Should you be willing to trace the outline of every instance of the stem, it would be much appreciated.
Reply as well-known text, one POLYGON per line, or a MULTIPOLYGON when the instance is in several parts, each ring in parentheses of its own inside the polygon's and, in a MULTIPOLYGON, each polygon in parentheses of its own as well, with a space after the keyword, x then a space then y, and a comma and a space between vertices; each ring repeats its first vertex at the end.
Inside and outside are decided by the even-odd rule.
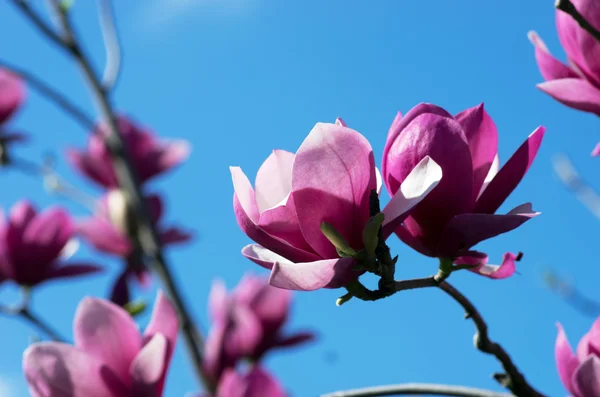
POLYGON ((345 391, 341 391, 323 395, 320 397, 371 397, 401 395, 438 395, 464 397, 511 397, 511 394, 497 392, 481 389, 459 386, 432 384, 407 383, 409 384, 379 386, 345 391))
POLYGON ((51 87, 39 78, 25 70, 0 59, 0 67, 5 69, 20 77, 27 82, 34 88, 38 90, 43 96, 47 97, 67 113, 86 130, 91 130, 94 126, 94 120, 75 104, 71 102, 68 98, 57 90, 51 87))
MULTIPOLYGON (((74 59, 81 70, 89 86, 95 104, 107 126, 109 133, 106 137, 106 144, 109 149, 114 170, 121 189, 128 194, 138 222, 138 233, 137 238, 142 248, 162 282, 176 309, 181 329, 197 375, 204 383, 208 391, 214 391, 215 386, 213 381, 202 365, 203 357, 203 340, 181 295, 163 255, 159 239, 142 194, 139 181, 123 140, 118 131, 117 122, 108 96, 94 70, 89 59, 84 52, 77 38, 66 10, 62 9, 59 0, 50 0, 50 4, 56 14, 63 32, 61 37, 39 23, 35 23, 48 38, 55 42, 59 36, 59 45, 74 59)), ((15 4, 19 5, 26 15, 33 20, 35 13, 30 13, 28 3, 17 0, 12 0, 15 4)))
POLYGON ((600 31, 595 28, 591 23, 587 21, 583 15, 579 12, 571 1, 572 0, 556 0, 554 7, 570 15, 579 25, 583 29, 589 33, 600 43, 600 31))
POLYGON ((60 336, 60 334, 38 316, 26 308, 21 309, 18 314, 24 319, 44 333, 54 341, 66 343, 66 339, 60 336))
POLYGON ((451 297, 463 307, 466 313, 466 317, 472 319, 477 329, 477 333, 475 336, 476 348, 485 353, 495 356, 502 365, 507 374, 496 374, 494 378, 511 391, 517 396, 522 397, 528 396, 535 397, 541 397, 545 396, 529 385, 524 377, 513 362, 507 352, 498 343, 494 342, 489 338, 488 331, 488 327, 482 316, 471 302, 455 288, 447 282, 443 281, 438 284, 439 288, 451 297))

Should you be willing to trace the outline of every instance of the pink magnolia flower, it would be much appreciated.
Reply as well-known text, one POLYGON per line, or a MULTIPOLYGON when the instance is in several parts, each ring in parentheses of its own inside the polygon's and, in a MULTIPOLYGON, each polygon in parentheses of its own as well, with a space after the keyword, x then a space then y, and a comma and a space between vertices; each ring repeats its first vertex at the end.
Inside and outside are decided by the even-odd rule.
POLYGON ((88 263, 78 262, 69 262, 65 264, 62 255, 74 234, 73 222, 67 212, 59 208, 51 208, 39 214, 28 201, 22 201, 13 206, 9 218, 0 220, 0 281, 11 280, 18 284, 26 286, 34 286, 42 282, 53 279, 79 276, 100 271, 100 267, 88 263))
POLYGON ((558 324, 558 333, 555 348, 555 355, 557 367, 560 379, 565 387, 573 397, 600 397, 600 318, 594 322, 590 331, 580 340, 576 354, 574 354, 568 341, 562 326, 558 324))
POLYGON ((536 155, 545 131, 544 127, 538 127, 500 170, 497 149, 498 137, 495 124, 484 109, 483 104, 466 110, 453 117, 442 108, 429 104, 419 104, 403 117, 399 113, 391 126, 384 151, 382 171, 385 184, 392 194, 397 192, 417 162, 424 156, 429 156, 440 165, 444 176, 438 186, 421 202, 417 205, 406 219, 395 231, 402 241, 424 255, 455 260, 457 264, 479 265, 474 271, 491 278, 505 278, 514 273, 516 256, 512 254, 505 255, 502 266, 487 265, 487 255, 469 250, 473 246, 482 241, 516 228, 539 213, 533 211, 530 203, 520 205, 504 215, 495 215, 496 211, 525 175, 536 155))
MULTIPOLYGON (((21 107, 25 99, 25 88, 20 78, 8 71, 0 68, 0 147, 4 150, 6 144, 23 141, 27 138, 24 134, 15 132, 10 132, 6 130, 5 125, 21 107)), ((2 155, 6 155, 4 152, 2 155)))
POLYGON ((287 321, 291 304, 291 291, 273 287, 268 284, 267 280, 247 274, 240 282, 233 292, 228 295, 223 282, 214 282, 209 299, 209 309, 212 321, 212 326, 206 343, 205 366, 215 379, 219 379, 225 369, 234 367, 242 358, 248 358, 254 362, 258 362, 267 352, 273 349, 296 346, 313 339, 315 334, 308 332, 300 332, 289 334, 283 333, 283 327, 287 321))
MULTIPOLYGON (((119 190, 111 190, 99 200, 95 215, 77 223, 77 233, 83 237, 96 249, 101 252, 122 257, 126 261, 124 270, 115 281, 112 288, 111 297, 112 301, 122 305, 130 301, 128 282, 133 276, 143 285, 148 285, 149 275, 144 264, 141 252, 130 239, 127 233, 127 219, 131 217, 130 210, 125 201, 122 194, 119 190), (108 202, 112 202, 112 206, 108 202)), ((153 222, 157 225, 163 246, 187 242, 192 238, 192 234, 176 226, 165 227, 160 223, 164 209, 163 201, 159 195, 153 194, 146 196, 153 222)))
MULTIPOLYGON (((330 223, 344 237, 351 247, 357 250, 362 248, 362 232, 370 215, 369 206, 371 191, 378 189, 377 176, 372 149, 365 137, 348 127, 339 118, 336 124, 317 123, 295 154, 281 150, 274 150, 257 172, 255 191, 246 176, 239 167, 231 167, 234 187, 234 209, 239 226, 256 244, 246 246, 242 251, 243 255, 271 271, 270 284, 284 289, 311 290, 322 288, 339 288, 362 274, 354 269, 356 264, 352 258, 339 258, 335 248, 320 230, 322 222, 330 223)), ((387 238, 395 227, 402 222, 410 209, 426 196, 441 178, 441 170, 436 163, 426 156, 414 164, 413 171, 382 212, 385 214, 383 237, 387 238)))
MULTIPOLYGON (((541 38, 532 30, 528 35, 530 40, 535 47, 535 57, 541 73, 546 82, 542 83, 536 86, 541 90, 567 106, 580 110, 600 115, 600 45, 593 36, 579 26, 577 22, 569 15, 561 10, 556 10, 556 25, 560 41, 567 55, 568 65, 566 65, 552 56, 541 38)), ((596 29, 600 29, 600 8, 595 0, 571 0, 577 9, 596 29)), ((594 156, 600 153, 600 146, 593 152, 594 156)))
POLYGON ((240 374, 234 370, 228 370, 223 376, 219 383, 215 397, 286 397, 286 394, 280 384, 267 372, 259 367, 256 367, 245 374, 240 374))
POLYGON ((152 317, 143 335, 139 331, 136 324, 126 311, 105 300, 93 298, 84 298, 79 305, 74 321, 74 346, 56 342, 35 343, 24 352, 23 361, 23 369, 31 394, 36 397, 158 397, 162 395, 165 379, 177 338, 178 324, 176 313, 170 302, 163 294, 159 293, 155 303, 152 317))
MULTIPOLYGON (((137 124, 122 115, 118 120, 119 131, 123 138, 141 182, 145 182, 154 177, 165 172, 181 163, 188 157, 190 150, 189 144, 185 141, 181 140, 169 142, 159 141, 150 130, 137 124)), ((101 186, 108 188, 119 187, 110 160, 109 151, 104 142, 104 138, 108 133, 108 129, 101 123, 90 137, 86 151, 69 150, 66 155, 70 163, 83 174, 101 186)))

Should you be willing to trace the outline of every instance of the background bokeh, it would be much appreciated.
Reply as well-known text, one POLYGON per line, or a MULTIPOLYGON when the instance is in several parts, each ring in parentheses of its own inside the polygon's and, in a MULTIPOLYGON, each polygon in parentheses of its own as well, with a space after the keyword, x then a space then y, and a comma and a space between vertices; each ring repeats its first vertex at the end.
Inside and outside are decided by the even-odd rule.
MULTIPOLYGON (((490 325, 491 337, 501 342, 533 385, 552 396, 566 395, 556 373, 554 358, 555 322, 561 321, 574 344, 593 320, 580 314, 543 286, 541 272, 552 266, 598 299, 598 221, 559 183, 550 166, 553 154, 566 152, 589 181, 598 185, 598 160, 588 155, 600 137, 598 118, 564 107, 534 88, 541 80, 526 33, 535 28, 555 55, 564 58, 555 33, 553 1, 507 1, 307 0, 300 2, 265 0, 140 0, 114 2, 125 53, 123 73, 114 97, 117 107, 165 137, 187 138, 193 145, 192 157, 183 167, 152 183, 152 189, 167 195, 167 219, 196 230, 194 243, 169 250, 167 254, 195 317, 207 328, 206 300, 212 280, 219 276, 231 287, 247 271, 265 274, 259 267, 244 259, 238 251, 250 241, 238 228, 232 210, 232 189, 228 166, 240 165, 251 178, 274 147, 295 151, 315 123, 341 117, 371 141, 379 163, 387 131, 398 109, 404 113, 419 102, 433 102, 454 113, 484 101, 500 132, 500 161, 504 162, 538 124, 548 127, 545 141, 532 169, 503 207, 504 211, 529 200, 542 215, 515 231, 481 245, 497 263, 505 251, 525 252, 515 277, 495 282, 464 271, 452 276, 452 282, 474 301, 490 325)), ((305 397, 339 389, 402 382, 431 382, 469 385, 500 390, 490 376, 500 365, 472 348, 473 325, 463 319, 461 309, 438 290, 407 291, 377 303, 353 301, 340 308, 334 304, 341 291, 323 291, 296 294, 291 327, 318 330, 319 340, 309 347, 272 355, 267 364, 294 396, 305 397)), ((0 57, 31 70, 65 92, 85 109, 94 110, 76 69, 66 57, 38 34, 8 2, 0 2, 0 57)), ((18 156, 39 161, 46 153, 55 153, 59 173, 91 194, 99 193, 65 165, 64 147, 85 145, 86 132, 31 89, 28 103, 11 125, 32 134, 31 145, 17 150, 18 156)), ((79 258, 96 258, 108 268, 104 275, 71 282, 48 283, 34 292, 33 305, 65 334, 71 336, 71 320, 82 295, 106 295, 110 282, 119 268, 118 263, 82 247, 79 258)), ((34 333, 21 321, 0 316, 0 396, 19 397, 28 395, 21 373, 21 354, 34 333)), ((81 216, 87 214, 80 206, 47 194, 40 180, 7 169, 0 174, 0 205, 6 208, 25 196, 41 206, 59 203, 81 216)), ((73 10, 78 27, 98 65, 103 66, 104 52, 98 28, 95 2, 79 0, 73 10)), ((393 239, 391 249, 400 256, 397 277, 406 278, 431 275, 437 267, 434 260, 420 256, 393 239)), ((168 377, 166 396, 179 396, 197 389, 181 343, 168 377)), ((7 303, 16 298, 15 289, 0 287, 0 300, 7 303)), ((137 292, 153 301, 154 290, 137 292)), ((31 1, 44 10, 44 0, 31 1)))

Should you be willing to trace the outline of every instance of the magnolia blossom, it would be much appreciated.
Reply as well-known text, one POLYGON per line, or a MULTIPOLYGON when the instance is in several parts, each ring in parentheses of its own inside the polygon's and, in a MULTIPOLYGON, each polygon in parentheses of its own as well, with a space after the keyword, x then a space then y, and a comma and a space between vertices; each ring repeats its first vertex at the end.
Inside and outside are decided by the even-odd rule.
POLYGON ((214 282, 209 299, 209 308, 212 324, 205 348, 205 366, 215 379, 219 379, 227 368, 234 368, 241 359, 248 358, 254 362, 258 362, 268 351, 278 348, 295 346, 315 338, 311 332, 300 332, 289 334, 283 333, 283 327, 287 321, 291 304, 291 291, 273 287, 268 284, 267 280, 251 275, 246 275, 232 292, 228 295, 223 282, 214 282))
POLYGON ((10 72, 0 68, 0 147, 4 150, 5 145, 14 142, 22 141, 26 139, 25 135, 17 132, 10 132, 6 129, 5 125, 17 112, 22 105, 25 99, 25 89, 21 79, 10 72))
POLYGON ((74 225, 67 212, 59 208, 50 208, 39 214, 28 201, 22 201, 13 206, 9 218, 0 220, 0 281, 11 280, 18 284, 26 286, 33 286, 50 279, 79 276, 100 271, 100 267, 87 263, 70 261, 65 263, 66 255, 70 255, 69 243, 74 235, 74 225))
POLYGON ((572 350, 562 326, 558 323, 558 334, 555 347, 555 355, 558 372, 561 380, 566 389, 571 393, 573 397, 600 397, 600 317, 593 324, 591 329, 580 341, 575 355, 572 350))
MULTIPOLYGON (((181 163, 188 157, 190 150, 189 144, 185 141, 181 140, 166 142, 158 140, 151 131, 137 124, 122 115, 118 120, 118 127, 137 173, 141 182, 145 182, 154 177, 165 172, 181 163)), ((117 179, 112 166, 108 149, 104 142, 105 136, 110 132, 104 124, 100 124, 91 136, 86 151, 69 150, 66 155, 70 163, 83 174, 101 186, 108 188, 118 187, 117 179)))
POLYGON ((233 369, 227 370, 218 384, 217 390, 215 394, 195 394, 191 397, 286 397, 287 395, 279 383, 267 372, 263 369, 255 366, 244 374, 241 374, 233 369))
MULTIPOLYGON (((529 32, 529 39, 535 47, 535 57, 541 73, 546 82, 537 85, 537 87, 565 105, 580 110, 600 115, 600 45, 594 37, 585 30, 568 14, 560 10, 556 10, 556 25, 559 38, 567 56, 567 65, 553 57, 540 37, 533 31, 529 32)), ((600 7, 598 7, 597 0, 571 0, 574 6, 587 21, 597 29, 600 29, 600 7)), ((600 154, 600 145, 593 151, 594 156, 600 154)))
POLYGON ((430 104, 419 104, 403 117, 399 112, 390 129, 384 151, 382 171, 385 184, 391 194, 396 194, 411 174, 412 170, 424 156, 430 156, 442 169, 444 177, 436 188, 421 202, 417 205, 403 223, 394 230, 402 241, 424 255, 454 260, 456 264, 463 264, 477 266, 472 270, 492 278, 506 278, 514 273, 516 255, 506 254, 502 266, 487 265, 487 255, 469 250, 473 246, 482 241, 514 229, 540 213, 533 211, 530 203, 520 205, 503 215, 495 215, 497 210, 522 179, 535 157, 545 132, 544 127, 538 127, 500 170, 499 168, 498 147, 498 136, 496 126, 481 104, 453 116, 441 108, 430 104))
MULTIPOLYGON (((234 187, 234 209, 239 226, 256 244, 246 246, 242 251, 243 255, 271 271, 270 284, 284 289, 311 290, 322 288, 339 288, 361 275, 353 258, 340 258, 334 246, 321 232, 322 222, 328 222, 343 236, 351 248, 358 250, 363 248, 362 235, 364 227, 371 214, 369 208, 371 191, 378 190, 378 177, 370 144, 361 134, 349 128, 339 118, 336 124, 317 123, 295 154, 282 150, 275 150, 259 168, 254 189, 240 167, 231 167, 234 187)), ((408 211, 428 194, 442 177, 440 167, 425 155, 413 165, 409 176, 384 209, 383 238, 387 238, 404 219, 408 211)))
MULTIPOLYGON (((144 264, 141 252, 136 247, 129 237, 128 228, 130 228, 133 216, 131 209, 123 193, 117 189, 112 189, 99 200, 94 215, 77 223, 77 232, 99 251, 124 258, 126 265, 124 270, 116 280, 112 288, 111 300, 122 305, 129 301, 129 294, 128 281, 133 275, 143 285, 148 285, 149 275, 144 264)), ((192 237, 191 233, 175 226, 165 227, 160 223, 164 209, 163 201, 159 195, 151 194, 146 197, 152 220, 157 226, 160 238, 163 245, 177 244, 189 241, 192 237)))
POLYGON ((162 397, 165 379, 177 338, 178 324, 176 313, 170 301, 160 292, 155 303, 152 317, 144 333, 140 333, 136 324, 126 311, 104 299, 86 298, 79 304, 74 321, 74 345, 55 342, 34 343, 23 354, 23 369, 31 394, 35 397, 162 397))

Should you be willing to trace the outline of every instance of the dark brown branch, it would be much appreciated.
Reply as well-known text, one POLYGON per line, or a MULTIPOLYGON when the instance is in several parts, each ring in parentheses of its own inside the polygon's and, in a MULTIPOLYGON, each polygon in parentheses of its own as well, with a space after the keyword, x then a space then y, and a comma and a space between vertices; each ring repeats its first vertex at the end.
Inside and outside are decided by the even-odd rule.
POLYGON ((321 395, 321 397, 378 397, 400 395, 434 395, 463 397, 511 397, 511 394, 497 392, 481 389, 459 386, 435 384, 429 384, 410 383, 406 384, 380 386, 337 392, 321 395))
POLYGON ((579 25, 583 29, 589 33, 600 43, 600 31, 595 28, 590 22, 586 20, 584 16, 579 12, 571 1, 572 0, 556 0, 555 5, 556 8, 570 15, 579 25))
POLYGON ((35 328, 45 334, 50 338, 55 341, 60 342, 66 342, 66 339, 61 336, 54 328, 47 323, 40 317, 29 310, 27 306, 23 306, 16 308, 12 308, 4 306, 0 306, 0 313, 13 317, 19 317, 23 319, 29 323, 35 328))

